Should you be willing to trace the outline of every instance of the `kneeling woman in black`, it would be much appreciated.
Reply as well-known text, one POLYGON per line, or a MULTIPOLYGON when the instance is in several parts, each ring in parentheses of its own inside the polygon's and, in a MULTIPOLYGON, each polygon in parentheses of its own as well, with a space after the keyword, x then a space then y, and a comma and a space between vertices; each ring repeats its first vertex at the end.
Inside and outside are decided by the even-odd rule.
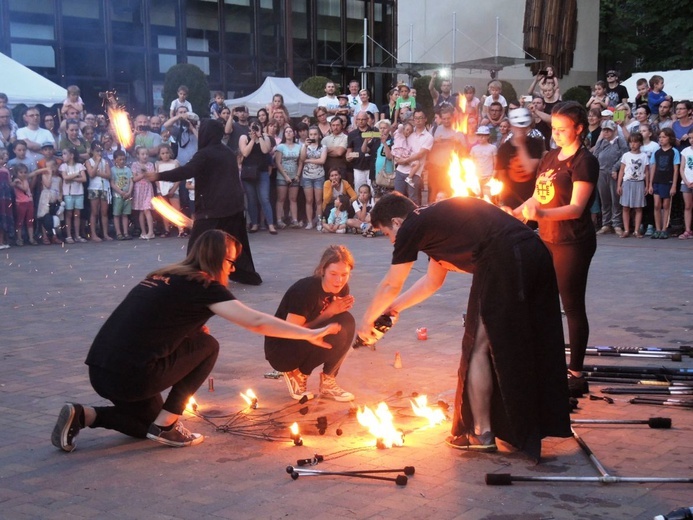
POLYGON ((335 377, 351 346, 355 329, 355 321, 349 310, 353 307, 354 299, 349 293, 348 281, 354 265, 353 256, 345 246, 333 245, 325 250, 313 276, 301 279, 292 285, 283 297, 275 316, 291 323, 309 328, 323 327, 335 323, 341 325, 341 331, 324 340, 333 347, 328 350, 316 346, 306 341, 286 339, 268 336, 265 340, 265 357, 275 370, 282 372, 292 398, 299 400, 305 396, 312 400, 313 394, 307 391, 308 377, 316 367, 323 365, 319 388, 321 397, 343 402, 354 400, 354 395, 336 385, 335 377))

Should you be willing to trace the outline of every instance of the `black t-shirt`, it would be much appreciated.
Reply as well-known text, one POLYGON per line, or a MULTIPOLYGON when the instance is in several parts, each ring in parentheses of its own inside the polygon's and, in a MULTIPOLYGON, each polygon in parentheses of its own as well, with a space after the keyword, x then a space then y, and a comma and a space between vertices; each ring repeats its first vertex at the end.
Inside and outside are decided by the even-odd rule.
POLYGON ((613 88, 607 86, 606 94, 611 101, 613 106, 616 106, 622 102, 620 100, 630 98, 626 87, 620 84, 613 88))
POLYGON ((249 136, 249 125, 243 125, 235 121, 232 124, 232 133, 228 137, 227 146, 235 153, 239 153, 239 140, 242 135, 249 136))
POLYGON ((485 260, 493 261, 493 254, 504 254, 508 251, 499 245, 511 244, 534 236, 534 232, 518 220, 491 204, 479 199, 468 197, 457 197, 438 202, 428 206, 415 209, 407 216, 397 234, 393 250, 392 264, 410 263, 416 260, 420 250, 434 260, 446 262, 465 272, 475 273, 477 264, 485 260))
POLYGON ((307 323, 315 320, 336 297, 343 297, 349 295, 349 289, 348 284, 337 294, 325 292, 322 286, 322 278, 315 276, 311 276, 300 280, 293 284, 287 291, 281 301, 275 315, 278 318, 285 320, 289 313, 305 317, 307 323))
POLYGON ((655 172, 653 178, 653 183, 662 184, 673 184, 674 162, 676 152, 674 148, 671 148, 665 151, 661 149, 657 150, 654 154, 655 168, 655 172))
POLYGON ((214 280, 206 289, 202 283, 177 275, 148 277, 134 287, 119 306, 113 312, 99 331, 91 347, 85 362, 89 365, 96 366, 117 374, 143 370, 154 361, 168 356, 177 349, 184 338, 202 327, 214 314, 208 307, 212 304, 236 299, 228 289, 214 280))
MULTIPOLYGON (((371 170, 375 160, 375 154, 380 143, 379 139, 372 139, 368 147, 368 157, 363 153, 361 148, 364 140, 361 130, 356 129, 348 133, 347 148, 359 153, 359 158, 349 162, 352 168, 360 170, 371 170)), ((373 131, 369 127, 366 131, 373 131)))
POLYGON ((538 233, 545 242, 558 244, 581 242, 594 237, 594 227, 591 220, 590 209, 594 200, 597 182, 599 175, 599 162, 585 147, 581 147, 575 155, 564 161, 559 161, 558 156, 561 151, 557 149, 550 152, 545 156, 540 165, 536 183, 536 196, 543 208, 554 208, 570 204, 574 182, 581 181, 592 184, 593 188, 591 196, 579 218, 559 221, 541 220, 538 233))
MULTIPOLYGON (((536 176, 536 171, 526 172, 518 155, 518 150, 509 139, 501 145, 498 151, 496 168, 499 172, 499 180, 503 182, 503 189, 501 195, 502 203, 514 209, 531 197, 534 191, 536 176)), ((528 138, 527 142, 528 154, 535 159, 540 159, 545 150, 544 143, 538 139, 528 138)))

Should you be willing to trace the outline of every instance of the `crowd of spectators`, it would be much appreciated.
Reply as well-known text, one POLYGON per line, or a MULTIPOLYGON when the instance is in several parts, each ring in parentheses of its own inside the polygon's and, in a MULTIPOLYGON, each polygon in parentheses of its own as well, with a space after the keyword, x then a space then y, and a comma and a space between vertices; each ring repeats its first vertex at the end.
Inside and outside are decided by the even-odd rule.
MULTIPOLYGON (((416 101, 416 91, 404 83, 390 90, 380 108, 371 99, 371 92, 352 79, 343 95, 334 82, 329 81, 312 114, 292 118, 281 94, 276 94, 267 106, 252 114, 217 91, 208 107, 198 107, 199 113, 225 123, 224 141, 231 153, 236 154, 245 192, 250 234, 266 229, 271 235, 288 228, 373 236, 367 212, 383 194, 396 190, 422 205, 454 195, 448 175, 452 154, 474 161, 481 193, 488 194, 487 185, 493 177, 504 183, 496 202, 514 208, 531 196, 540 159, 554 146, 551 133, 551 110, 561 102, 560 86, 550 66, 536 76, 527 94, 518 99, 505 99, 500 81, 492 80, 479 98, 471 85, 455 93, 450 80, 433 73, 429 86, 435 114, 431 119, 416 101)), ((88 112, 77 86, 69 86, 67 98, 56 111, 29 107, 14 121, 6 96, 0 93, 0 248, 29 245, 140 239, 171 236, 171 226, 152 212, 151 200, 156 194, 194 218, 194 179, 176 183, 148 182, 146 171, 165 171, 187 163, 197 151, 199 117, 187 99, 188 89, 181 85, 166 114, 137 114, 132 120, 134 142, 127 149, 117 142, 105 114, 88 112)), ((663 77, 641 78, 633 103, 614 70, 607 73, 606 81, 596 81, 587 104, 589 126, 585 145, 600 161, 600 177, 592 213, 596 233, 669 238, 672 199, 682 199, 683 223, 679 239, 693 238, 693 153, 688 141, 693 137, 693 105, 688 100, 673 100, 664 90, 663 77), (633 197, 631 180, 642 183, 642 192, 633 197)), ((174 235, 186 238, 188 230, 180 227, 174 235)))

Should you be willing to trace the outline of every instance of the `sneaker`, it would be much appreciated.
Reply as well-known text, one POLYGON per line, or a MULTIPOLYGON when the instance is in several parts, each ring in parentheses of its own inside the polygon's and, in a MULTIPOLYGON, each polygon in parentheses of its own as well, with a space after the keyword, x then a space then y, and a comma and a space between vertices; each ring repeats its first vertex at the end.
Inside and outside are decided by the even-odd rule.
POLYGON ((279 229, 285 229, 287 226, 285 222, 283 220, 279 220, 277 223, 276 227, 279 229))
POLYGON ((308 230, 312 230, 313 229, 313 225, 312 222, 307 223, 304 229, 308 230))
POLYGON ((661 239, 668 239, 669 237, 669 235, 667 231, 665 230, 660 232, 659 237, 661 239))
POLYGON ((660 237, 661 232, 659 231, 654 231, 650 236, 651 239, 659 239, 660 237))
POLYGON ((76 243, 72 237, 68 237, 65 239, 65 243, 72 244, 76 243))
POLYGON ((495 441, 495 437, 492 432, 488 431, 478 436, 472 433, 465 434, 457 436, 450 436, 446 439, 446 443, 452 448, 457 449, 475 451, 494 452, 498 449, 495 441))
POLYGON ((11 247, 7 244, 0 244, 0 250, 8 249, 11 247))
POLYGON ((573 372, 568 371, 568 381, 569 395, 572 397, 583 397, 584 394, 589 393, 589 386, 587 381, 584 376, 577 377, 571 373, 573 372))
POLYGON ((314 395, 310 392, 307 391, 307 386, 308 376, 300 372, 299 368, 289 372, 284 372, 283 375, 291 397, 296 400, 300 400, 305 396, 309 399, 313 399, 314 395))
POLYGON ((296 221, 292 221, 290 225, 290 228, 294 229, 298 229, 303 227, 303 225, 302 221, 298 221, 294 220, 296 221))
POLYGON ((346 402, 354 400, 354 395, 338 386, 334 376, 329 376, 321 372, 320 381, 320 391, 321 397, 334 400, 340 402, 346 402))
POLYGON ((88 241, 84 238, 80 236, 78 236, 75 238, 76 242, 83 243, 87 243, 88 241))
POLYGON ((611 228, 613 227, 606 225, 608 226, 604 226, 597 231, 596 234, 601 235, 606 234, 610 234, 614 233, 614 228, 611 228))
POLYGON ((204 436, 198 433, 193 433, 186 429, 180 420, 169 430, 164 430, 153 422, 149 427, 147 434, 147 438, 165 445, 176 447, 183 447, 192 446, 203 442, 204 436))
POLYGON ((615 227, 614 228, 614 233, 617 235, 621 235, 624 231, 624 230, 622 227, 618 226, 615 227))
POLYGON ((79 404, 67 403, 62 408, 59 415, 51 436, 51 441, 54 446, 67 452, 73 451, 76 448, 75 439, 83 426, 81 422, 83 417, 83 407, 79 404))
POLYGON ((654 226, 652 225, 648 225, 646 230, 644 234, 646 235, 644 236, 652 236, 652 235, 655 231, 654 226))
POLYGON ((16 245, 21 247, 22 246, 24 245, 24 241, 21 239, 16 239, 16 245))
POLYGON ((346 234, 346 229, 340 229, 336 230, 336 233, 339 234, 346 234))

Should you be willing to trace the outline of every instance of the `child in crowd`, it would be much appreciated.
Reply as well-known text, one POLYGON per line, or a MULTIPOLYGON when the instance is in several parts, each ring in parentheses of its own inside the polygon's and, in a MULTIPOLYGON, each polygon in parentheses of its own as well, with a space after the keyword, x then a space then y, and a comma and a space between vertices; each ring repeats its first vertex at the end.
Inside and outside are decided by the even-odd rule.
POLYGON ((112 168, 111 187, 114 193, 113 202, 113 214, 117 240, 131 240, 132 236, 129 233, 129 217, 132 211, 133 174, 130 168, 126 166, 126 153, 121 149, 114 151, 114 165, 112 168))
POLYGON ((44 245, 57 244, 63 244, 54 233, 54 221, 53 217, 56 213, 62 198, 62 178, 59 172, 59 161, 54 158, 46 158, 44 167, 34 173, 41 173, 41 188, 36 215, 42 227, 42 241, 44 245))
POLYGON ((132 163, 131 168, 133 175, 134 188, 133 193, 133 209, 139 212, 139 222, 141 231, 140 238, 144 240, 154 239, 152 207, 151 202, 154 195, 152 184, 146 177, 146 173, 155 171, 154 165, 148 161, 148 149, 145 147, 137 147, 135 151, 136 158, 136 162, 132 163))
POLYGON ((395 106, 395 112, 393 124, 396 125, 404 122, 411 118, 416 107, 416 99, 411 94, 411 88, 406 84, 400 84, 398 87, 399 94, 395 106))
MULTIPOLYGON (((639 132, 643 137, 643 144, 641 147, 641 151, 648 155, 648 166, 651 162, 653 154, 660 148, 658 143, 651 140, 654 133, 653 125, 648 123, 640 124, 639 132)), ((653 195, 646 191, 645 200, 646 205, 643 211, 643 230, 645 236, 651 236, 654 232, 654 206, 653 195)))
MULTIPOLYGON (((414 127, 412 121, 407 121, 403 124, 400 124, 394 134, 394 142, 392 148, 392 155, 396 166, 399 161, 409 158, 413 152, 413 148, 408 141, 409 136, 414 132, 414 127)), ((414 187, 413 175, 418 174, 421 165, 420 161, 416 161, 410 164, 411 168, 406 180, 407 184, 414 187)))
POLYGON ((278 93, 273 95, 272 102, 267 105, 266 109, 268 113, 269 120, 271 121, 275 119, 274 114, 278 111, 282 111, 288 114, 288 110, 285 105, 283 95, 278 93))
MULTIPOLYGON (((179 188, 180 182, 172 182, 159 180, 157 184, 158 193, 174 208, 179 211, 181 209, 179 193, 179 188)), ((172 150, 169 145, 161 145, 159 151, 159 159, 155 164, 155 168, 157 172, 163 172, 171 170, 180 166, 178 161, 174 159, 172 150)), ((170 236, 170 222, 163 218, 164 227, 165 231, 162 237, 166 237, 170 236)), ((179 236, 184 235, 184 229, 179 227, 179 236)))
POLYGON ((173 118, 177 113, 178 107, 184 106, 187 108, 189 113, 193 111, 191 103, 187 99, 189 91, 186 85, 182 85, 178 87, 177 94, 178 98, 172 101, 170 108, 170 118, 173 118))
POLYGON ((488 88, 489 95, 484 98, 482 109, 482 116, 485 117, 488 115, 488 109, 492 102, 500 102, 504 110, 506 110, 508 105, 507 101, 504 96, 501 95, 502 89, 502 83, 498 80, 493 80, 489 82, 487 89, 488 88))
POLYGON ((10 155, 6 149, 0 147, 0 249, 6 249, 11 247, 6 243, 14 230, 14 220, 12 204, 13 187, 12 187, 10 171, 7 167, 7 163, 10 155))
POLYGON ((108 217, 109 205, 111 201, 111 191, 110 187, 111 171, 109 163, 103 156, 103 148, 101 144, 95 141, 90 145, 90 157, 85 164, 89 181, 87 192, 90 205, 90 220, 91 240, 95 242, 101 242, 102 240, 99 236, 97 230, 97 220, 101 225, 101 231, 103 236, 103 240, 111 241, 112 239, 108 233, 108 217))
POLYGON ((358 194, 357 198, 352 204, 355 215, 347 220, 347 225, 348 229, 352 229, 356 232, 361 232, 365 237, 369 231, 372 231, 370 223, 370 212, 374 204, 371 189, 368 184, 363 184, 358 189, 358 194))
POLYGON ((336 233, 341 234, 346 233, 346 229, 348 217, 347 209, 351 200, 348 195, 342 194, 337 197, 334 202, 334 206, 330 211, 327 221, 323 226, 322 231, 324 233, 336 233))
MULTIPOLYGON (((693 239, 692 223, 693 219, 693 145, 684 148, 681 152, 681 192, 683 196, 684 204, 684 217, 685 231, 679 237, 679 239, 693 239)), ((688 130, 689 143, 693 143, 693 126, 688 130)))
POLYGON ((669 239, 667 228, 669 224, 669 210, 671 199, 676 192, 680 161, 680 152, 675 148, 676 138, 672 128, 666 128, 660 131, 659 138, 660 149, 653 154, 650 165, 650 176, 648 186, 648 192, 654 195, 655 231, 652 235, 651 239, 669 239))
POLYGON ((639 232, 642 219, 642 209, 645 205, 645 197, 648 163, 648 155, 640 150, 644 139, 640 133, 634 132, 629 136, 628 140, 630 151, 625 153, 622 157, 617 183, 617 192, 620 196, 620 203, 623 209, 623 219, 624 231, 619 237, 626 238, 631 235, 630 218, 631 208, 635 208, 634 228, 636 237, 642 239, 644 235, 639 232))
POLYGON ((194 220, 195 206, 195 177, 186 180, 186 189, 188 190, 189 200, 189 211, 191 216, 194 220))
POLYGON ((663 91, 664 83, 664 78, 659 75, 653 75, 649 81, 649 85, 650 89, 648 93, 647 103, 652 114, 658 114, 659 106, 664 100, 672 101, 672 97, 667 94, 663 91))
POLYGON ((84 209, 84 183, 86 179, 85 166, 78 162, 77 163, 78 153, 75 148, 67 148, 62 151, 62 156, 63 162, 59 168, 63 181, 63 199, 65 203, 65 226, 66 234, 65 243, 72 244, 78 242, 83 243, 88 241, 79 234, 81 209, 84 209))
POLYGON ((210 106, 210 117, 213 119, 219 119, 221 114, 222 109, 225 107, 224 98, 224 94, 220 91, 216 91, 214 94, 214 99, 210 106))
POLYGON ((34 237, 34 205, 32 193, 28 178, 29 174, 28 168, 23 164, 17 164, 13 169, 13 184, 15 195, 15 204, 16 246, 24 246, 23 232, 26 231, 29 243, 32 245, 38 245, 34 237))
POLYGON ((71 85, 67 87, 67 98, 62 102, 61 113, 64 119, 69 109, 73 108, 78 112, 80 120, 84 118, 85 108, 83 100, 80 96, 81 92, 79 87, 75 85, 71 85))
POLYGON ((25 140, 18 139, 14 144, 13 150, 15 154, 15 158, 12 159, 7 163, 9 167, 13 167, 19 164, 23 164, 28 167, 29 174, 37 169, 36 161, 28 157, 27 156, 27 144, 25 140))
POLYGON ((489 143, 490 135, 490 130, 487 126, 480 126, 477 130, 476 134, 478 142, 472 146, 470 152, 470 156, 474 163, 480 185, 485 195, 490 196, 490 192, 487 188, 488 181, 492 178, 495 167, 495 160, 497 153, 497 147, 489 143))
POLYGON ((586 105, 587 109, 597 108, 601 111, 607 109, 611 106, 611 101, 606 92, 608 86, 605 81, 600 80, 596 82, 593 88, 593 93, 586 105))
POLYGON ((634 107, 636 108, 642 105, 648 105, 649 84, 647 78, 639 78, 636 82, 637 93, 635 99, 634 103, 634 107))

